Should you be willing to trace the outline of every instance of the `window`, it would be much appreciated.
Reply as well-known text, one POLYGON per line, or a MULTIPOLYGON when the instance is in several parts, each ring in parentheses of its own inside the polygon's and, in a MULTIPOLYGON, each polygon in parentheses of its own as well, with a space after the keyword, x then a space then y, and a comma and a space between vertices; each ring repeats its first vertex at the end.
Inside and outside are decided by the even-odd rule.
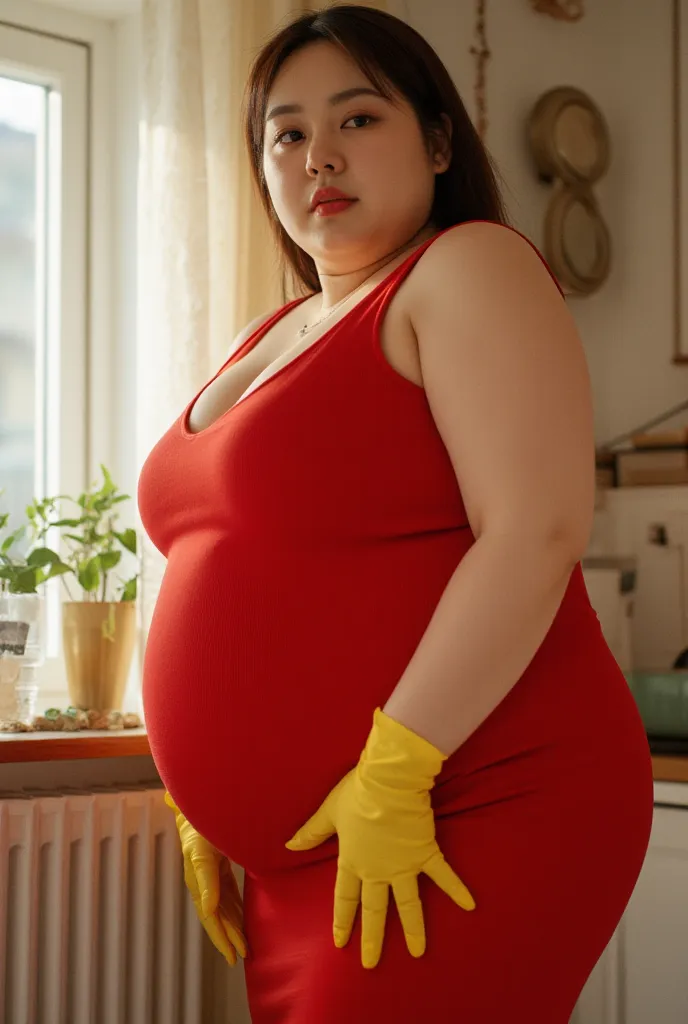
POLYGON ((0 76, 0 486, 3 490, 3 510, 9 512, 13 520, 19 520, 25 507, 44 482, 43 433, 46 386, 41 366, 45 366, 45 317, 44 313, 46 252, 50 211, 46 202, 46 178, 50 176, 49 148, 46 144, 52 96, 50 90, 44 86, 0 76))
MULTIPOLYGON (((88 225, 89 165, 88 161, 89 51, 86 45, 23 27, 0 26, 0 490, 0 512, 10 512, 10 526, 19 526, 32 495, 80 492, 86 477, 88 414, 88 225)), ((47 661, 41 672, 41 688, 50 692, 64 691, 59 630, 59 579, 47 591, 47 661)))

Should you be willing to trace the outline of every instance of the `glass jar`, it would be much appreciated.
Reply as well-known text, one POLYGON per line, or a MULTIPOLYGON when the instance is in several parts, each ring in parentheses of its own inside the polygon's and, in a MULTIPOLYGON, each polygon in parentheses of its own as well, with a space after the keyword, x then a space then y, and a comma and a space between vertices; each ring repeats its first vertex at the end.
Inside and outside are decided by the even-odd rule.
POLYGON ((28 724, 35 715, 39 687, 35 671, 45 662, 46 631, 45 626, 45 604, 43 596, 36 593, 26 594, 15 594, 5 591, 0 594, 0 621, 22 623, 28 626, 23 652, 5 651, 0 652, 4 671, 0 673, 0 678, 7 680, 13 679, 14 694, 16 707, 14 717, 28 724))

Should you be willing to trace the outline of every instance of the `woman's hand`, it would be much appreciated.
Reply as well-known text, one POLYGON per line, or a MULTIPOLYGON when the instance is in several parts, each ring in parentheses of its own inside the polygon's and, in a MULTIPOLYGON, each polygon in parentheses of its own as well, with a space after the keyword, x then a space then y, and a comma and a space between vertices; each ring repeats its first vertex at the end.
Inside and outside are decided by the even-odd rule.
POLYGON ((177 807, 169 793, 165 793, 165 803, 174 811, 182 848, 185 882, 190 893, 198 916, 206 932, 214 945, 232 967, 237 963, 237 953, 244 959, 247 954, 247 946, 243 931, 243 906, 237 883, 229 860, 197 832, 177 807))
POLYGON ((476 904, 464 884, 451 869, 437 845, 430 791, 446 757, 432 745, 376 708, 373 727, 358 765, 338 783, 318 810, 285 846, 295 851, 312 849, 336 833, 339 841, 338 869, 335 890, 333 935, 336 946, 343 947, 350 938, 359 901, 362 905, 362 966, 376 967, 382 950, 390 885, 394 894, 409 952, 416 957, 423 955, 426 943, 423 916, 418 890, 418 874, 425 873, 464 910, 473 910, 476 904))

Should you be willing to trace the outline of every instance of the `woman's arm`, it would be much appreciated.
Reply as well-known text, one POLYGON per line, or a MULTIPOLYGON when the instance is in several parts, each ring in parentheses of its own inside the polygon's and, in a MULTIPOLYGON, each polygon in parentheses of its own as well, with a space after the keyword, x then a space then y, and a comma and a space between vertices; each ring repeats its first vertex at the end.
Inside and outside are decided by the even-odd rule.
POLYGON ((571 315, 540 258, 522 237, 499 225, 476 223, 459 226, 436 240, 419 262, 411 290, 412 321, 418 342, 425 389, 430 408, 453 465, 476 542, 457 567, 404 674, 383 710, 448 755, 458 748, 511 690, 539 648, 558 610, 572 570, 588 546, 594 506, 594 430, 589 378, 582 346, 571 315))

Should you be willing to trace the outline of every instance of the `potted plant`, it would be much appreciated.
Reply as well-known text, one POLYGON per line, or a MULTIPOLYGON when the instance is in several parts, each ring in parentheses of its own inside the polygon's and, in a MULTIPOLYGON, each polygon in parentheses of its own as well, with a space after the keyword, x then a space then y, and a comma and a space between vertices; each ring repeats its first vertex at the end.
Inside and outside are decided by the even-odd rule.
POLYGON ((62 636, 68 687, 72 705, 86 709, 120 709, 133 652, 136 633, 136 602, 138 572, 127 579, 115 574, 125 554, 137 555, 137 537, 134 529, 116 530, 117 507, 131 496, 119 493, 106 467, 101 464, 103 482, 100 488, 93 484, 76 498, 64 495, 34 501, 26 510, 33 543, 26 562, 38 574, 38 585, 59 576, 67 592, 67 599, 62 604, 62 636), (59 553, 45 544, 48 534, 56 528, 60 530, 64 553, 59 553), (74 515, 64 515, 60 504, 65 500, 77 507, 74 515), (80 588, 80 596, 75 598, 67 581, 70 575, 80 588))

